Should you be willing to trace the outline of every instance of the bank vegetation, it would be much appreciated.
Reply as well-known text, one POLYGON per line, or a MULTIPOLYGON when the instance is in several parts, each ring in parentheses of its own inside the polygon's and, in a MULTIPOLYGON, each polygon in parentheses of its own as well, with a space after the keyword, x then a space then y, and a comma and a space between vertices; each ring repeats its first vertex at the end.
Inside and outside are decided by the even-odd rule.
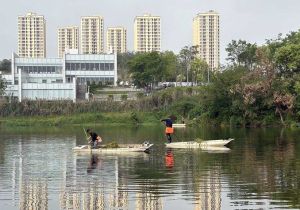
POLYGON ((228 65, 221 67, 220 71, 209 72, 207 64, 197 57, 197 47, 184 47, 177 56, 172 52, 120 55, 119 63, 121 79, 129 79, 132 84, 147 91, 147 96, 141 93, 136 101, 124 100, 120 102, 115 102, 111 100, 98 102, 81 102, 75 103, 64 101, 51 102, 41 101, 5 102, 0 105, 1 122, 6 122, 10 119, 25 119, 34 118, 61 119, 60 123, 52 123, 59 125, 67 123, 82 123, 87 122, 106 123, 113 122, 138 124, 143 123, 154 123, 171 114, 177 116, 179 121, 183 120, 189 124, 200 125, 225 125, 249 127, 266 126, 298 126, 300 121, 300 32, 293 32, 284 37, 280 35, 275 40, 269 40, 262 46, 242 40, 233 41, 226 47, 228 65), (158 91, 154 91, 154 86, 163 81, 183 82, 191 81, 198 86, 191 87, 180 87, 168 88, 158 91))

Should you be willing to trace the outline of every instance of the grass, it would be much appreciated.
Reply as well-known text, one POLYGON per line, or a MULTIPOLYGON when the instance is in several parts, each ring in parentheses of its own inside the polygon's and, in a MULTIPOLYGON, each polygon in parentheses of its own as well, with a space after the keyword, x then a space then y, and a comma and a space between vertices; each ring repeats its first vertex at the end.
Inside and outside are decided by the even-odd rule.
POLYGON ((51 116, 43 117, 39 116, 27 117, 10 117, 0 118, 0 124, 6 126, 55 126, 78 125, 94 125, 115 124, 133 124, 131 125, 140 124, 146 125, 149 124, 155 124, 159 123, 159 119, 152 113, 147 113, 138 112, 140 113, 132 112, 111 112, 109 113, 85 113, 73 115, 55 116, 51 116))

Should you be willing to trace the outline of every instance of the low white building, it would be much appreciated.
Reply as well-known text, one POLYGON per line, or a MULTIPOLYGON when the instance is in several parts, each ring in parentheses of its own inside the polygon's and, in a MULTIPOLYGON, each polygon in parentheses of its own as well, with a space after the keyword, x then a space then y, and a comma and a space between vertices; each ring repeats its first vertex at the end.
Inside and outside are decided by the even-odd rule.
POLYGON ((117 54, 66 54, 61 58, 23 58, 19 57, 15 54, 12 55, 12 65, 11 74, 1 76, 7 81, 7 86, 5 95, 9 96, 18 97, 20 102, 24 99, 35 100, 71 100, 76 101, 82 91, 86 92, 87 88, 83 88, 92 83, 112 84, 116 86, 117 82, 117 54))

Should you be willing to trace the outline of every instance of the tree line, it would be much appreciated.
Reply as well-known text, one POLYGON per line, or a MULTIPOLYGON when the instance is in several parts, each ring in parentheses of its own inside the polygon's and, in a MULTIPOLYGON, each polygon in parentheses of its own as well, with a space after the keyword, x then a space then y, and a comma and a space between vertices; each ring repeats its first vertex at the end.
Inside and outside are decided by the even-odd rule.
POLYGON ((242 40, 234 40, 226 46, 228 64, 218 71, 211 72, 211 84, 208 78, 209 68, 207 64, 197 56, 197 46, 184 47, 177 56, 172 52, 165 52, 161 53, 155 52, 143 54, 132 54, 126 64, 126 70, 133 83, 139 87, 147 87, 158 82, 165 81, 188 81, 197 82, 201 85, 192 97, 184 101, 179 99, 169 105, 175 107, 181 105, 185 112, 181 114, 188 118, 201 121, 205 120, 211 122, 216 119, 219 122, 229 122, 234 125, 251 126, 269 125, 275 122, 279 122, 283 125, 292 124, 298 126, 300 118, 300 31, 290 33, 285 36, 280 35, 275 39, 267 40, 264 44, 260 45, 242 40))
POLYGON ((178 55, 171 51, 160 52, 138 53, 126 53, 118 55, 118 70, 119 80, 125 81, 129 81, 133 84, 139 88, 147 88, 155 86, 159 82, 185 82, 202 83, 207 82, 207 76, 209 69, 208 64, 203 60, 197 57, 198 52, 196 46, 185 46, 179 53, 178 55))
MULTIPOLYGON (((185 89, 176 88, 172 91, 165 90, 159 93, 151 95, 147 98, 141 98, 134 102, 122 102, 117 111, 124 110, 151 111, 164 110, 161 114, 174 113, 197 124, 208 123, 228 123, 238 126, 265 126, 273 124, 292 125, 298 126, 300 118, 300 31, 290 33, 285 36, 280 35, 275 39, 271 39, 260 45, 242 40, 234 40, 226 46, 228 64, 218 71, 211 72, 209 84, 208 76, 209 66, 197 56, 197 47, 193 46, 183 48, 178 55, 172 52, 128 53, 118 55, 118 69, 119 79, 130 81, 139 88, 150 88, 159 82, 168 81, 178 82, 189 81, 200 84, 199 86, 185 89), (186 94, 180 96, 182 90, 186 94)), ((10 110, 5 115, 9 115, 10 110)), ((109 110, 113 111, 110 106, 109 110)))

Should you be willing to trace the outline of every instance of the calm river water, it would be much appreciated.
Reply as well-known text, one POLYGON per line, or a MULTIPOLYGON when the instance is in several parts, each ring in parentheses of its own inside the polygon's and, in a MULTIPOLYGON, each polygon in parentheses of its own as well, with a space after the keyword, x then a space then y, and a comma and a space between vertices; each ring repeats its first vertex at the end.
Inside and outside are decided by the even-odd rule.
POLYGON ((164 145, 163 127, 131 127, 115 126, 111 127, 91 127, 101 135, 106 142, 133 143, 141 143, 146 140, 156 144, 149 154, 113 155, 76 155, 71 149, 76 145, 86 143, 83 127, 63 128, 0 128, 0 210, 25 209, 35 210, 48 209, 136 209, 140 210, 209 209, 293 209, 300 209, 300 130, 262 129, 225 129, 199 128, 177 129, 174 139, 178 141, 188 141, 197 137, 207 139, 236 138, 230 145, 231 151, 223 153, 215 153, 198 150, 167 150, 164 145))

